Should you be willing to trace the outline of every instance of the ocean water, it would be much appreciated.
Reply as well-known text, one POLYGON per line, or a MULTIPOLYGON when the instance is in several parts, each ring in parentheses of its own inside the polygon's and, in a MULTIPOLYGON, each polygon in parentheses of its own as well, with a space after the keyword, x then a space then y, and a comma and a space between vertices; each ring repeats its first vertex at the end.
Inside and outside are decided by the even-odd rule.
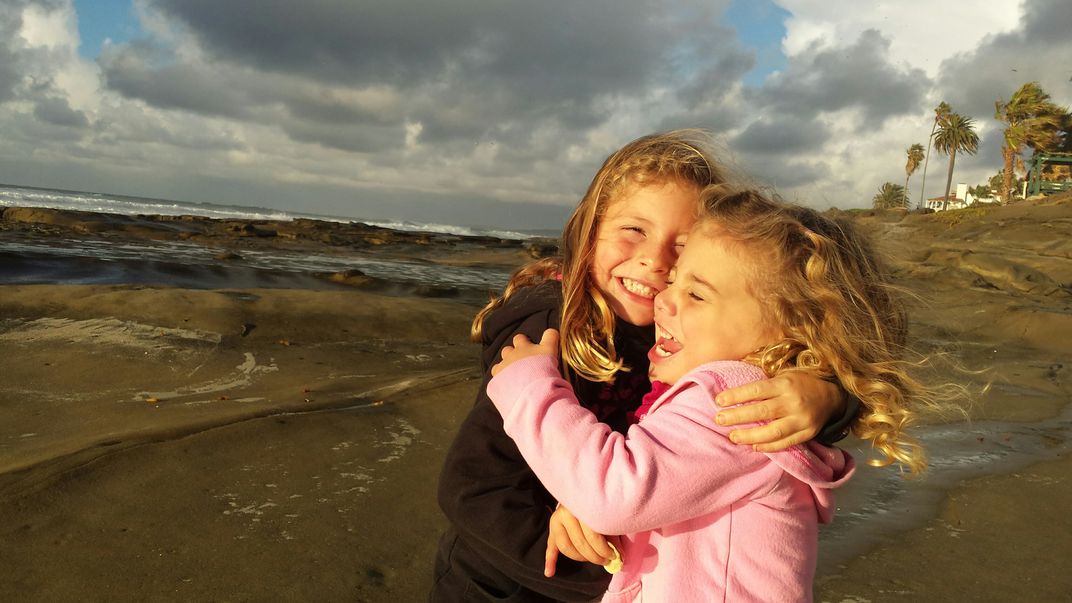
MULTIPOLYGON (((488 291, 500 291, 510 277, 506 268, 446 266, 414 259, 389 258, 377 253, 336 255, 304 253, 282 249, 269 251, 243 250, 237 259, 222 260, 217 257, 225 249, 178 241, 109 241, 91 237, 66 238, 60 241, 49 238, 0 237, 0 284, 64 283, 69 284, 147 284, 198 288, 243 287, 320 288, 343 287, 326 281, 320 274, 357 270, 392 286, 386 291, 404 294, 416 291, 434 295, 486 296, 488 291)), ((36 207, 127 215, 194 215, 219 219, 265 220, 279 221, 305 218, 346 223, 354 220, 344 218, 261 208, 194 203, 69 191, 0 185, 0 206, 36 207)), ((367 224, 398 230, 484 236, 523 240, 547 234, 482 230, 452 225, 401 222, 362 221, 367 224)))
POLYGON ((148 198, 19 186, 0 184, 0 207, 20 206, 25 207, 36 207, 128 215, 190 215, 221 219, 264 220, 290 220, 301 218, 344 223, 355 221, 374 226, 410 232, 429 232, 470 236, 490 236, 499 238, 523 240, 538 237, 558 237, 558 232, 543 230, 531 231, 517 230, 485 229, 447 224, 423 223, 400 220, 368 220, 247 206, 187 202, 148 198))

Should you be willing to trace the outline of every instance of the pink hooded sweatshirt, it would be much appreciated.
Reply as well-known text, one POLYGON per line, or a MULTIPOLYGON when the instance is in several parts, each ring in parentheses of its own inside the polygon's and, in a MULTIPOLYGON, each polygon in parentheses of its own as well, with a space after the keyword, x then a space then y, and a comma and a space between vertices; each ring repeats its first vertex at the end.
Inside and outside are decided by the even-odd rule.
POLYGON ((722 390, 766 378, 758 368, 741 362, 712 362, 691 371, 656 400, 645 417, 624 435, 613 431, 578 404, 570 385, 560 377, 554 356, 529 356, 512 364, 491 381, 486 391, 504 417, 504 427, 544 486, 579 519, 602 534, 622 535, 620 551, 625 565, 611 581, 603 602, 774 601, 810 601, 817 554, 818 522, 830 522, 834 507, 830 489, 842 485, 854 471, 853 459, 846 452, 812 442, 777 453, 760 453, 732 443, 727 436, 729 429, 715 424, 713 396, 722 390))

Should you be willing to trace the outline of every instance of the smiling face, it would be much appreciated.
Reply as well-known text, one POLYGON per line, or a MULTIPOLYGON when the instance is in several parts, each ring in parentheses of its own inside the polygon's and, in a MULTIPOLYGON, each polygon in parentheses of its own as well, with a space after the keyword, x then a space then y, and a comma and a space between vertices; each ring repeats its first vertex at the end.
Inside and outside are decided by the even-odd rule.
POLYGON ((591 271, 593 281, 617 316, 635 325, 642 326, 652 325, 655 295, 665 287, 667 277, 696 219, 699 193, 696 188, 672 181, 667 183, 629 186, 610 203, 597 231, 591 271))
POLYGON ((720 239, 718 229, 711 225, 703 225, 691 234, 672 274, 672 283, 655 299, 656 344, 649 353, 651 379, 673 383, 693 369, 705 363, 718 360, 740 360, 763 346, 780 339, 779 330, 765 319, 765 313, 750 284, 756 265, 746 249, 720 239))

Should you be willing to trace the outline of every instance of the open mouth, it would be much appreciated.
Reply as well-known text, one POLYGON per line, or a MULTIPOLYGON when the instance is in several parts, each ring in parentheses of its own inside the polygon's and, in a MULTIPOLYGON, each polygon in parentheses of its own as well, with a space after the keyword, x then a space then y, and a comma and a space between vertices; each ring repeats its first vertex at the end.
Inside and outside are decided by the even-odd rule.
POLYGON ((627 291, 635 295, 648 299, 653 299, 657 295, 658 291, 638 281, 624 277, 620 277, 619 281, 627 291))
POLYGON ((667 358, 673 355, 682 349, 683 345, 669 332, 660 326, 656 324, 656 342, 652 349, 653 354, 659 358, 667 358))

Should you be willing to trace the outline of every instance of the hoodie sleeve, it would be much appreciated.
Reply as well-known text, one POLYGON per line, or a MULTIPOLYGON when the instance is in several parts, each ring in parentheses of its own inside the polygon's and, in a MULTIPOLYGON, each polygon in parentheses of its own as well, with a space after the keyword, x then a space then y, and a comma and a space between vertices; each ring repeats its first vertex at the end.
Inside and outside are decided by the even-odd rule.
POLYGON ((732 443, 727 436, 729 429, 714 423, 712 393, 697 385, 687 386, 622 436, 596 421, 590 412, 578 405, 569 384, 558 375, 553 356, 536 356, 515 362, 490 382, 487 392, 504 417, 506 433, 512 437, 526 460, 550 492, 593 529, 606 534, 632 533, 672 525, 696 516, 696 509, 715 510, 742 500, 759 497, 772 489, 783 476, 783 470, 767 456, 732 443))
POLYGON ((453 443, 446 456, 438 488, 438 499, 440 506, 465 545, 464 555, 476 555, 457 562, 457 566, 468 568, 469 578, 480 582, 482 574, 504 578, 551 599, 563 601, 590 601, 605 592, 610 577, 600 566, 561 558, 553 578, 543 576, 544 556, 548 534, 548 523, 556 502, 529 467, 514 443, 504 431, 502 418, 487 397, 485 387, 490 376, 486 368, 499 357, 499 351, 517 332, 538 339, 545 328, 556 323, 553 310, 534 312, 501 330, 485 348, 485 376, 475 405, 461 425, 453 443))

